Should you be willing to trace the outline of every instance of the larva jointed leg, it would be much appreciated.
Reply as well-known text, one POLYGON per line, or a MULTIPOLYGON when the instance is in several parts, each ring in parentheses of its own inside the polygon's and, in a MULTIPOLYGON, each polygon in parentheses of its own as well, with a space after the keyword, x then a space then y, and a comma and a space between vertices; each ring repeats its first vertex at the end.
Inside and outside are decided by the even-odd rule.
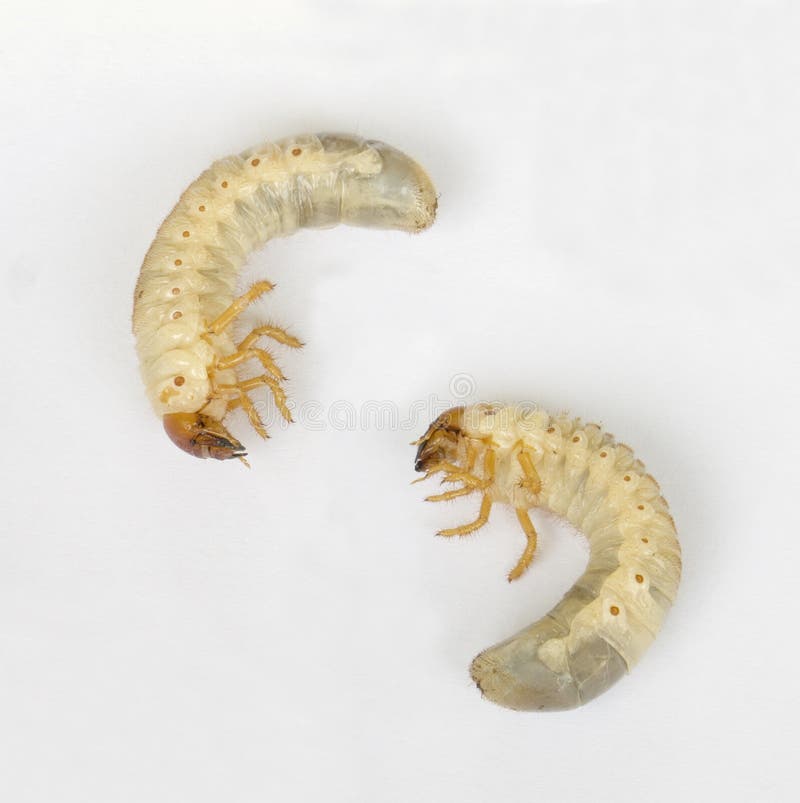
MULTIPOLYGON (((247 392, 263 385, 269 387, 279 411, 288 422, 292 420, 280 382, 285 379, 270 353, 253 345, 259 338, 267 336, 290 347, 301 348, 302 343, 278 327, 261 325, 250 332, 229 355, 217 358, 208 368, 210 387, 209 399, 223 399, 228 410, 239 406, 243 407, 252 426, 262 438, 269 437, 266 428, 247 392), (216 377, 227 374, 249 361, 257 361, 269 372, 260 376, 231 383, 218 382, 216 377)), ((194 456, 221 459, 235 457, 244 461, 245 452, 241 444, 226 430, 221 421, 200 413, 167 413, 163 418, 165 430, 174 443, 194 456)), ((256 284, 236 300, 216 319, 208 325, 202 337, 212 344, 211 336, 219 336, 231 328, 235 320, 251 303, 274 287, 268 282, 263 281, 256 284)))
POLYGON ((389 145, 348 135, 304 135, 266 144, 217 162, 188 188, 161 227, 144 261, 135 293, 133 323, 144 381, 155 411, 162 416, 167 433, 179 447, 199 458, 245 458, 244 446, 226 430, 223 421, 229 410, 241 407, 260 436, 268 435, 250 392, 267 387, 282 417, 292 421, 282 384, 285 377, 262 341, 267 338, 294 349, 303 345, 279 326, 259 325, 236 345, 231 327, 244 310, 273 287, 268 281, 259 282, 238 298, 233 292, 237 277, 248 255, 271 238, 288 235, 302 227, 328 227, 337 223, 418 232, 430 226, 436 214, 436 194, 428 176, 414 161, 389 145), (256 364, 264 373, 242 380, 239 369, 256 364))
POLYGON ((655 636, 676 595, 681 569, 680 550, 672 518, 657 484, 631 450, 597 427, 566 416, 552 416, 543 411, 497 405, 477 405, 449 410, 434 421, 418 443, 415 470, 425 472, 425 478, 441 472, 445 482, 461 483, 459 488, 429 497, 432 502, 481 493, 479 517, 469 524, 439 532, 443 535, 466 535, 486 524, 493 503, 511 504, 526 538, 525 549, 507 579, 516 580, 526 571, 535 555, 537 535, 527 511, 538 506, 566 519, 587 536, 591 549, 588 568, 558 605, 541 620, 474 658, 470 674, 488 700, 519 710, 556 710, 576 707, 602 693, 634 665, 655 636))
MULTIPOLYGON (((435 420, 421 440, 416 443, 418 449, 415 461, 415 470, 426 472, 425 478, 441 472, 445 483, 462 483, 462 487, 442 493, 426 497, 426 501, 439 502, 480 492, 482 496, 478 515, 474 522, 438 531, 437 535, 446 537, 468 535, 483 527, 488 521, 493 502, 499 501, 495 484, 497 448, 491 436, 472 438, 464 435, 464 423, 465 407, 448 410, 435 420), (474 473, 478 455, 481 455, 482 470, 479 475, 474 473), (463 462, 464 468, 459 468, 458 462, 463 462)), ((524 450, 524 444, 519 443, 513 451, 524 475, 520 480, 520 489, 529 491, 530 498, 522 500, 527 505, 516 509, 517 515, 527 539, 526 547, 518 562, 508 575, 509 582, 519 578, 529 566, 534 554, 537 536, 534 527, 527 514, 527 508, 536 504, 536 496, 541 488, 541 482, 529 455, 524 450)))

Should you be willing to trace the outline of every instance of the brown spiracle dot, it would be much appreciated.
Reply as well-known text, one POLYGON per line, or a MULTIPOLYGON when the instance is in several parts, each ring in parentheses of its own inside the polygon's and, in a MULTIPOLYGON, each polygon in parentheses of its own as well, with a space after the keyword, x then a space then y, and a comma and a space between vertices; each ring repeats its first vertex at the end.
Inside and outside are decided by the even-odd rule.
POLYGON ((185 379, 184 377, 179 375, 174 378, 174 384, 179 387, 183 385, 185 383, 185 379))
POLYGON ((228 182, 226 181, 222 181, 221 183, 221 187, 223 188, 227 188, 228 186, 228 182))
POLYGON ((176 295, 180 294, 181 291, 179 287, 173 287, 171 291, 172 295, 176 295))
POLYGON ((201 212, 207 211, 205 205, 199 205, 198 210, 201 212))
POLYGON ((182 313, 179 311, 174 311, 171 316, 173 320, 176 320, 182 317, 182 313))
POLYGON ((635 577, 636 582, 640 584, 644 582, 644 577, 640 574, 636 574, 635 577))
POLYGON ((580 441, 580 437, 577 435, 576 435, 572 438, 572 442, 575 443, 579 442, 580 441))
POLYGON ((622 478, 625 482, 629 482, 631 480, 631 476, 630 475, 626 475, 622 478))
POLYGON ((186 238, 190 237, 190 233, 188 230, 184 230, 182 233, 182 235, 185 239, 186 238))
POLYGON ((640 510, 644 510, 645 508, 646 507, 642 504, 638 504, 640 505, 637 505, 637 509, 640 510))
POLYGON ((609 610, 610 610, 611 615, 615 616, 619 615, 620 611, 619 607, 612 605, 609 610))
POLYGON ((183 264, 181 259, 175 259, 174 264, 176 266, 180 266, 183 264))
POLYGON ((547 428, 547 433, 551 433, 555 432, 555 428, 551 426, 552 427, 547 428))
POLYGON ((644 543, 649 543, 649 539, 646 537, 642 537, 641 540, 644 543))
POLYGON ((260 160, 259 158, 255 158, 251 160, 251 165, 255 167, 259 165, 260 164, 260 160))
POLYGON ((291 152, 293 156, 298 156, 302 153, 302 149, 297 147, 291 150, 291 152))
POLYGON ((603 451, 602 450, 599 454, 600 458, 606 458, 607 456, 607 452, 603 451))

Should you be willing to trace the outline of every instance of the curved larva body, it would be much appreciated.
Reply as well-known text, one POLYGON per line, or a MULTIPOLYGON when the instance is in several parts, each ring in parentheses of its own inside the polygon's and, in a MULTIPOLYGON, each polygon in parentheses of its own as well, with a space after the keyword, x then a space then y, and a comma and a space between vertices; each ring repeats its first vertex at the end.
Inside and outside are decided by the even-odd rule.
POLYGON ((471 668, 472 676, 486 698, 506 707, 523 710, 556 710, 573 708, 596 697, 632 668, 655 637, 677 593, 681 570, 680 549, 673 520, 657 484, 629 449, 596 426, 563 416, 551 416, 544 411, 510 407, 479 405, 449 411, 435 421, 420 443, 416 468, 431 473, 441 469, 485 494, 479 522, 441 534, 450 535, 471 531, 484 524, 493 501, 513 505, 528 536, 528 548, 509 578, 514 580, 526 569, 535 548, 535 532, 525 512, 534 506, 544 508, 566 519, 588 537, 591 552, 587 569, 555 608, 524 630, 476 656, 471 668), (452 471, 470 462, 477 468, 459 476, 452 471))
POLYGON ((235 302, 234 293, 239 272, 249 254, 271 238, 288 235, 303 227, 323 227, 344 224, 419 232, 434 222, 436 193, 424 171, 408 157, 388 145, 348 135, 325 134, 294 137, 260 146, 216 162, 187 189, 161 227, 144 260, 135 292, 133 323, 144 384, 156 413, 164 417, 168 432, 179 445, 198 456, 227 457, 242 455, 242 446, 227 434, 220 423, 232 403, 245 407, 256 429, 265 434, 246 393, 257 384, 268 384, 284 414, 288 417, 277 382, 283 378, 268 353, 252 345, 258 337, 268 336, 293 347, 301 344, 278 327, 260 327, 237 352, 229 325, 250 302, 272 287, 265 281, 235 302), (242 383, 237 379, 236 366, 255 358, 269 371, 260 382, 242 383))

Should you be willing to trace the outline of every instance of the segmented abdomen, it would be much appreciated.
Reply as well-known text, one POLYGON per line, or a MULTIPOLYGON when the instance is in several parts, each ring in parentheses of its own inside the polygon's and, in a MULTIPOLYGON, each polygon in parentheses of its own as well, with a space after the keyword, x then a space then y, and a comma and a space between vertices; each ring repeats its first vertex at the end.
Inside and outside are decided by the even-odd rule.
POLYGON ((521 421, 518 434, 532 451, 542 454, 537 466, 542 482, 541 506, 568 520, 588 538, 591 552, 586 571, 552 611, 523 631, 479 655, 472 664, 472 675, 486 696, 506 706, 519 709, 556 710, 574 707, 591 699, 609 687, 637 662, 656 635, 677 593, 681 570, 680 551, 673 520, 657 484, 627 446, 617 443, 596 425, 582 425, 580 421, 560 416, 534 428, 521 421))

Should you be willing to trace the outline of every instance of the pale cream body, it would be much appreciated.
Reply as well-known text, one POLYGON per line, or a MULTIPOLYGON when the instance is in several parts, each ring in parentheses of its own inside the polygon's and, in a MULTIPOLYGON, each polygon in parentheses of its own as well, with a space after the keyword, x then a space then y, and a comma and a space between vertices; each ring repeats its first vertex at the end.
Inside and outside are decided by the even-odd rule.
POLYGON ((597 427, 566 416, 552 416, 542 410, 478 404, 464 412, 463 434, 476 439, 490 437, 496 452, 495 478, 488 492, 492 500, 522 508, 541 507, 565 519, 588 538, 591 554, 586 570, 559 604, 541 619, 505 641, 481 653, 472 663, 472 675, 486 697, 507 707, 528 710, 555 710, 575 707, 598 695, 634 666, 655 637, 677 593, 681 570, 680 548, 674 524, 658 485, 628 448, 597 427), (524 477, 517 455, 522 448, 530 455, 543 485, 537 495, 523 487, 524 477))
MULTIPOLYGON (((133 325, 145 388, 157 414, 203 412, 219 420, 226 413, 227 400, 213 397, 209 371, 217 359, 231 354, 235 347, 228 330, 216 335, 209 334, 206 327, 234 301, 239 273, 249 254, 270 239, 291 234, 301 227, 325 227, 340 224, 418 231, 433 223, 437 194, 426 174, 413 160, 388 145, 350 135, 322 134, 297 136, 266 144, 214 163, 186 190, 159 230, 145 258, 135 292, 133 325)), ((217 371, 214 378, 217 384, 235 384, 234 370, 217 371)))

